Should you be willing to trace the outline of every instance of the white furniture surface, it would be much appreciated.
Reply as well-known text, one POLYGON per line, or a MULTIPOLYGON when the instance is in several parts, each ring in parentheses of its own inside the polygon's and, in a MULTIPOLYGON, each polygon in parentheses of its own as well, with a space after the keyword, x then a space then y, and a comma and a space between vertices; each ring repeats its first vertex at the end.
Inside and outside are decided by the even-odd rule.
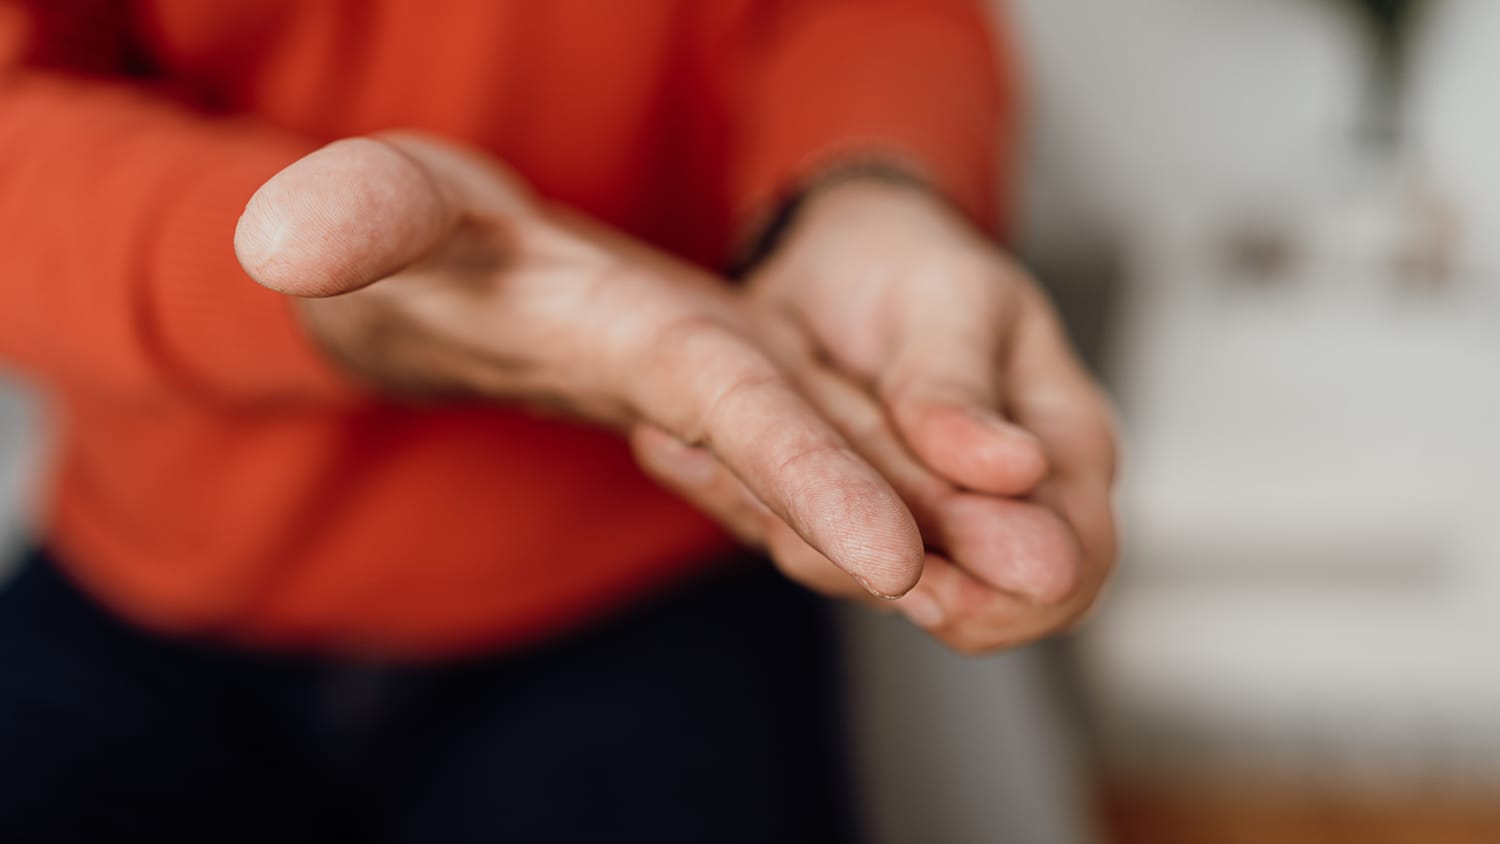
POLYGON ((1500 85, 1500 5, 1489 0, 1438 0, 1417 40, 1399 153, 1382 159, 1353 143, 1364 66, 1358 30, 1330 4, 1299 0, 1027 0, 1018 4, 1032 52, 1051 173, 1068 184, 1071 216, 1058 214, 1050 240, 1065 243, 1071 219, 1114 234, 1123 246, 1130 283, 1108 361, 1126 422, 1126 553, 1120 582, 1083 639, 1085 677, 1108 741, 1135 768, 1247 764, 1317 779, 1500 783, 1500 484, 1500 85), (1235 257, 1246 238, 1260 247, 1235 257))

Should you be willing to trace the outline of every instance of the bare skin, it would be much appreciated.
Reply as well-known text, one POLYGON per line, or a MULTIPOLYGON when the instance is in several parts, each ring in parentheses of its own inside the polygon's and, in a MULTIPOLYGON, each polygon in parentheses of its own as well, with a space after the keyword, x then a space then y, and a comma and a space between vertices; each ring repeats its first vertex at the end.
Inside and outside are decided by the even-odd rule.
POLYGON ((307 328, 332 358, 371 384, 396 394, 464 396, 561 410, 626 435, 642 467, 748 542, 764 548, 788 576, 822 593, 896 607, 944 642, 966 652, 982 652, 1034 639, 1070 624, 1093 602, 1115 554, 1109 497, 1115 453, 1107 404, 1074 357, 1050 307, 1035 286, 944 204, 913 188, 853 180, 812 198, 776 252, 741 289, 532 196, 515 176, 482 156, 435 139, 407 134, 339 141, 283 170, 252 197, 236 236, 236 251, 249 274, 266 287, 299 297, 307 328))

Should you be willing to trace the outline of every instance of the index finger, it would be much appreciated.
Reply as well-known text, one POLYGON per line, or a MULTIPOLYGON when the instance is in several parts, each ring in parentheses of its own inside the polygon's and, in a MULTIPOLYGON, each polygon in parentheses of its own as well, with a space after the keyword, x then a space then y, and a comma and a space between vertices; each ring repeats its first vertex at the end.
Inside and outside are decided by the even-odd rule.
POLYGON ((914 519, 893 488, 809 405, 769 358, 719 321, 697 311, 654 321, 648 336, 640 338, 625 359, 635 371, 629 391, 640 413, 688 444, 704 446, 720 459, 767 507, 813 547, 879 597, 892 598, 908 592, 920 575, 924 547, 914 519))

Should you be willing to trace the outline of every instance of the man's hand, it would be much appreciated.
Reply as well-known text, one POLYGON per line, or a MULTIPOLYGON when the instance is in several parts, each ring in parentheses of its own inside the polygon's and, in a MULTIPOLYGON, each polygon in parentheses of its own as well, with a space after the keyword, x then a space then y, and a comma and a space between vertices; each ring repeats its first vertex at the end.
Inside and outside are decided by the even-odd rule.
POLYGON ((309 330, 333 357, 372 383, 406 394, 443 393, 556 407, 631 434, 635 441, 701 452, 726 469, 757 508, 759 540, 774 526, 780 545, 830 561, 874 595, 904 595, 918 580, 924 549, 912 515, 892 488, 805 399, 751 337, 741 302, 731 290, 704 274, 535 201, 515 178, 480 156, 430 138, 397 135, 340 141, 299 161, 275 177, 252 198, 236 234, 236 250, 246 270, 264 286, 299 297, 309 330))
POLYGON ((291 166, 256 193, 242 220, 235 244, 248 273, 267 286, 299 297, 307 327, 332 357, 373 384, 404 395, 452 394, 556 408, 627 433, 641 466, 754 545, 764 546, 787 575, 824 593, 889 605, 890 598, 916 622, 961 651, 982 651, 1027 641, 1064 626, 1090 604, 1113 556, 1113 524, 1108 501, 1114 451, 1105 402, 1072 356, 1058 323, 1039 291, 943 205, 910 188, 850 182, 810 201, 780 249, 741 293, 645 246, 536 201, 512 175, 480 156, 432 139, 399 135, 338 142, 291 166))
MULTIPOLYGON (((920 585, 897 603, 913 620, 961 651, 982 651, 1034 639, 1067 625, 1091 605, 1114 560, 1115 536, 1110 497, 1115 457, 1108 402, 1075 358, 1053 309, 1036 286, 953 211, 916 188, 873 181, 852 181, 828 188, 809 201, 775 254, 752 278, 748 293, 760 314, 760 331, 811 400, 892 483, 915 514, 929 548, 920 585)), ((752 512, 734 502, 732 478, 705 456, 662 453, 642 460, 667 482, 712 510, 752 512), (697 466, 693 482, 673 478, 673 467, 697 466)), ((816 554, 784 548, 777 558, 792 577, 829 594, 850 595, 847 577, 816 554)), ((770 546, 795 545, 794 538, 772 529, 770 546)))

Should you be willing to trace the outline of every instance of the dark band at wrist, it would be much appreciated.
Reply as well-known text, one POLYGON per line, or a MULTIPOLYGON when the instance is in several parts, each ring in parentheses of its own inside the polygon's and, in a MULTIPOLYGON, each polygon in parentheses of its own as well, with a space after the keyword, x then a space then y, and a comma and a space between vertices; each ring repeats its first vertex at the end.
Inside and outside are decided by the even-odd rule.
POLYGON ((909 187, 931 193, 932 188, 928 180, 916 169, 902 162, 889 159, 863 159, 843 163, 825 170, 778 202, 757 232, 730 262, 727 277, 739 281, 755 270, 779 245, 795 222, 799 213, 811 199, 829 188, 852 181, 870 180, 909 187))

